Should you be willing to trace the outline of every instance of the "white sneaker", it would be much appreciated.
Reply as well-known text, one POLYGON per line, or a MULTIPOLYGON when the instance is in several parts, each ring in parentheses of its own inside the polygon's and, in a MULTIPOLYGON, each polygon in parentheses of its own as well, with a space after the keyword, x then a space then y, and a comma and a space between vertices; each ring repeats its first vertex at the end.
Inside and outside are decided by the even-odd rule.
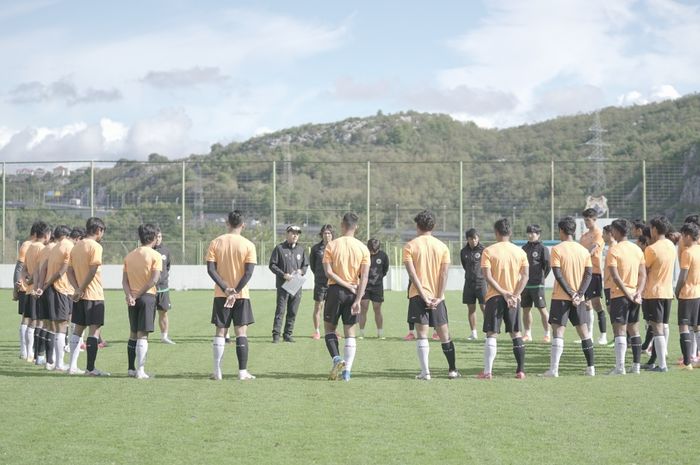
POLYGON ((137 371, 135 376, 137 380, 138 379, 149 379, 152 377, 144 371, 137 371))
POLYGON ((624 367, 619 369, 616 367, 609 371, 607 374, 612 376, 617 375, 625 375, 626 373, 626 371, 624 367))
POLYGON ((470 334, 467 339, 469 341, 474 341, 478 340, 478 336, 473 334, 470 334))
POLYGON ((137 374, 136 370, 129 369, 127 372, 127 376, 130 377, 135 378, 137 374))
POLYGON ((36 359, 36 360, 35 364, 40 366, 46 364, 46 360, 45 356, 41 355, 36 359))
POLYGON ((161 343, 173 345, 177 344, 169 338, 161 338, 161 343))
POLYGON ((60 364, 57 364, 55 368, 55 371, 61 372, 65 372, 64 373, 68 371, 68 366, 60 364))
POLYGON ((424 373, 422 372, 415 376, 415 378, 418 380, 423 380, 427 381, 431 380, 431 376, 430 373, 424 373))
POLYGON ((542 377, 551 378, 557 378, 559 375, 557 371, 554 371, 550 369, 549 369, 543 373, 542 376, 542 377))
POLYGON ((85 371, 79 368, 69 368, 67 372, 70 375, 81 375, 85 374, 85 371))
POLYGON ((636 363, 633 363, 633 364, 629 371, 628 372, 632 374, 640 374, 641 370, 641 368, 640 364, 636 363))
POLYGON ((598 340, 598 345, 602 345, 603 346, 608 344, 608 342, 607 337, 605 333, 603 333, 598 340))
POLYGON ((54 371, 56 366, 54 363, 46 363, 46 365, 45 366, 47 371, 54 371))
POLYGON ((448 371, 448 379, 455 379, 461 377, 461 375, 458 370, 448 371))
POLYGON ((590 366, 586 368, 584 375, 587 376, 595 376, 595 368, 594 366, 590 366))
POLYGON ((239 380, 243 381, 248 380, 253 380, 257 378, 246 370, 243 371, 239 372, 239 377, 238 375, 239 380))
POLYGON ((219 381, 223 380, 222 379, 222 374, 220 373, 212 373, 209 377, 210 380, 219 381))
POLYGON ((86 376, 99 377, 108 377, 112 375, 108 372, 102 371, 96 368, 90 371, 86 371, 85 374, 86 376))

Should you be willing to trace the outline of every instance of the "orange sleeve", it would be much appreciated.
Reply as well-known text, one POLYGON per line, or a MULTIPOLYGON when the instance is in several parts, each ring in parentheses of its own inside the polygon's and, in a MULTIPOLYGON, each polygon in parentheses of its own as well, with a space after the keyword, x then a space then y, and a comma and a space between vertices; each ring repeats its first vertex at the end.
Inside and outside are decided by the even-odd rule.
POLYGON ((550 256, 550 266, 553 267, 559 267, 561 266, 560 257, 558 249, 554 247, 550 256))
POLYGON ((207 253, 206 258, 207 263, 208 262, 216 262, 216 239, 210 243, 207 253))
POLYGON ((481 262, 481 267, 484 268, 491 268, 490 259, 490 253, 487 247, 482 253, 481 262))
POLYGON ((406 244, 403 249, 402 257, 403 263, 408 263, 412 262, 412 256, 409 244, 406 244))
POLYGON ((688 249, 687 249, 685 250, 684 250, 681 256, 680 263, 680 268, 685 270, 689 270, 690 266, 690 254, 688 253, 688 249))
POLYGON ((257 264, 256 248, 255 248, 254 244, 251 243, 248 250, 247 249, 247 254, 245 259, 245 263, 248 264, 257 264))
POLYGON ((90 253, 90 257, 89 266, 101 265, 102 263, 102 247, 98 246, 96 246, 91 249, 90 253))

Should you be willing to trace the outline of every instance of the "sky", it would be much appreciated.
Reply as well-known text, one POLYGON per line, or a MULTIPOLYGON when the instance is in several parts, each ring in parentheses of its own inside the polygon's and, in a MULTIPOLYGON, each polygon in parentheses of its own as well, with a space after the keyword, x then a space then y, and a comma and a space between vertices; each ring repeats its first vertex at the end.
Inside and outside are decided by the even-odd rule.
POLYGON ((356 1, 348 2, 308 1, 123 0, 117 3, 73 0, 0 0, 0 161, 145 159, 153 152, 175 159, 194 153, 207 153, 214 142, 223 144, 294 126, 409 110, 450 114, 453 118, 491 128, 504 128, 592 110, 612 105, 628 106, 675 98, 700 91, 700 0, 610 0, 356 1))

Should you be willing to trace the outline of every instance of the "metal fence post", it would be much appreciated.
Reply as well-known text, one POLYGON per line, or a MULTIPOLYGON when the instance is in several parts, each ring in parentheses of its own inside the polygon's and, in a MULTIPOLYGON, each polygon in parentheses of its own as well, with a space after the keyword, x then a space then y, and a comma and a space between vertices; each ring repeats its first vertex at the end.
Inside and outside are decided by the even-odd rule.
POLYGON ((371 180, 370 175, 371 177, 371 171, 370 162, 368 159, 367 164, 367 188, 366 201, 367 209, 366 207, 367 214, 366 212, 367 218, 367 240, 371 239, 370 238, 370 215, 370 198, 371 180))
POLYGON ((463 222, 464 212, 464 203, 463 180, 463 161, 459 161, 459 190, 460 188, 459 197, 459 226, 458 237, 460 237, 464 230, 463 222))
POLYGON ((554 205, 554 162, 555 161, 551 160, 550 167, 550 218, 551 222, 550 225, 551 231, 551 235, 550 239, 554 241, 555 228, 554 205))
POLYGON ((182 163, 181 194, 181 241, 182 263, 186 263, 186 257, 185 259, 186 251, 185 245, 186 237, 186 219, 185 221, 186 204, 185 198, 186 192, 186 163, 184 160, 182 163))
POLYGON ((272 243, 275 244, 276 242, 277 218, 277 210, 276 205, 277 201, 276 196, 276 161, 273 161, 272 164, 272 243))
POLYGON ((92 160, 90 166, 90 199, 91 217, 95 217, 94 198, 94 160, 92 160))
POLYGON ((647 219, 647 190, 646 167, 646 161, 642 159, 642 218, 645 223, 647 219))
POLYGON ((3 263, 5 263, 6 235, 6 164, 3 160, 2 165, 2 254, 1 258, 3 263))

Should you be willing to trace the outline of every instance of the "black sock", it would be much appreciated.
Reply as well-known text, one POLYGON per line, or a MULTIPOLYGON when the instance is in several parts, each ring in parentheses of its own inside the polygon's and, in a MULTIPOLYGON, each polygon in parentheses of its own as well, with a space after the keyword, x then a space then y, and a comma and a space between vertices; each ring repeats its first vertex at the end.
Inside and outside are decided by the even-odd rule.
POLYGON ((36 353, 40 355, 45 355, 45 353, 46 331, 42 328, 43 329, 39 329, 39 335, 37 341, 37 348, 36 353))
POLYGON ((513 352, 516 360, 517 366, 516 373, 524 371, 525 347, 523 341, 521 337, 516 338, 512 339, 513 345, 513 352))
POLYGON ((38 358, 39 354, 39 350, 38 352, 39 346, 40 333, 41 329, 39 328, 35 328, 33 346, 33 351, 35 355, 35 358, 38 358))
POLYGON ((606 333, 607 326, 607 322, 605 312, 601 310, 597 312, 598 320, 599 331, 602 335, 602 333, 606 333))
POLYGON ((46 358, 47 364, 54 364, 54 349, 55 335, 54 333, 46 332, 45 346, 46 354, 46 358))
POLYGON ((652 352, 647 364, 652 365, 650 364, 655 364, 657 357, 656 349, 655 348, 655 344, 652 344, 652 352))
POLYGON ((642 350, 647 350, 649 346, 653 343, 654 334, 653 330, 651 326, 648 326, 646 332, 645 339, 642 345, 642 350))
POLYGON ((449 368, 449 371, 456 371, 456 360, 454 343, 450 340, 449 342, 441 344, 443 352, 447 360, 449 368))
POLYGON ((95 368, 95 363, 98 350, 98 338, 94 337, 88 337, 86 342, 87 362, 87 371, 93 371, 95 368))
POLYGON ((247 336, 237 336, 236 339, 236 354, 238 358, 239 370, 247 370, 248 352, 248 340, 247 336))
POLYGON ((594 346, 592 341, 590 338, 583 340, 582 339, 581 344, 582 348, 588 367, 594 366, 595 362, 594 357, 594 346))
POLYGON ((680 333, 680 343, 683 356, 683 361, 684 365, 689 365, 691 358, 690 356, 692 343, 690 333, 680 333))
POLYGON ((339 356, 339 345, 337 336, 334 332, 325 334, 325 340, 327 349, 332 358, 339 356))
POLYGON ((413 322, 409 322, 408 324, 409 328, 409 331, 414 331, 415 327, 415 324, 413 322))
POLYGON ((136 340, 129 339, 127 344, 128 366, 128 370, 135 370, 136 347, 136 340))
POLYGON ((633 363, 641 363, 641 355, 642 349, 641 347, 642 343, 641 336, 632 336, 630 339, 631 344, 631 348, 633 356, 633 363))

